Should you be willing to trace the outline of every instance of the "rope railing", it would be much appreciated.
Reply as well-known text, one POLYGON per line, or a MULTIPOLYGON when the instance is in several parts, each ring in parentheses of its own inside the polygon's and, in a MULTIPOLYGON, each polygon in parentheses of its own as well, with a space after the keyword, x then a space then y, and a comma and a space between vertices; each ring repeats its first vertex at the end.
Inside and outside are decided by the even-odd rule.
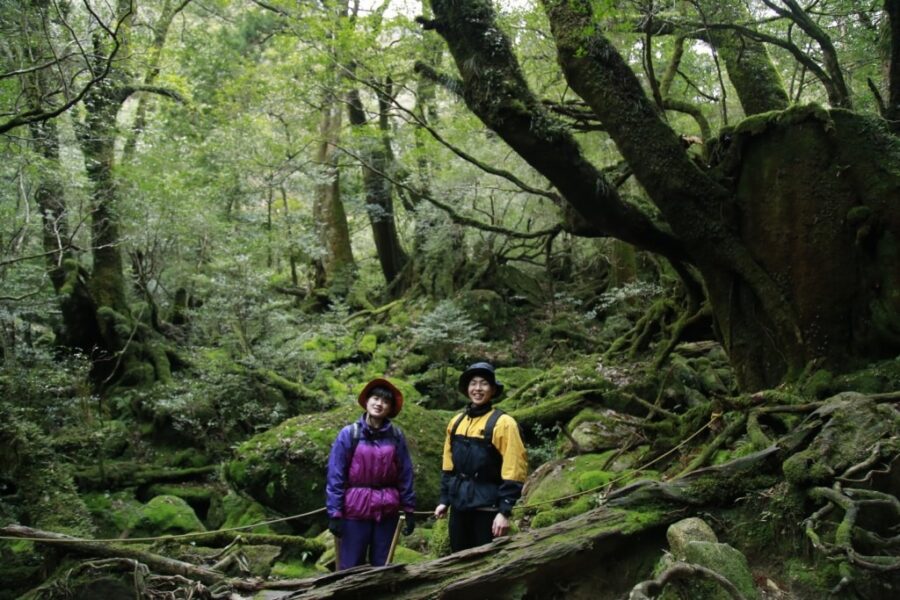
MULTIPOLYGON (((27 541, 58 544, 91 542, 96 543, 139 543, 187 539, 206 536, 215 533, 226 533, 234 531, 243 531, 282 522, 313 516, 326 511, 325 506, 308 512, 259 522, 252 524, 208 531, 150 537, 124 538, 85 538, 67 537, 63 539, 25 537, 0 535, 0 540, 21 541, 27 541)), ((707 429, 722 416, 721 413, 714 413, 708 422, 695 432, 667 451, 637 468, 596 487, 571 494, 526 505, 519 504, 515 506, 513 510, 529 510, 536 507, 572 499, 607 489, 612 485, 648 468, 675 452, 707 429)), ((414 515, 432 516, 434 511, 412 511, 414 515)))

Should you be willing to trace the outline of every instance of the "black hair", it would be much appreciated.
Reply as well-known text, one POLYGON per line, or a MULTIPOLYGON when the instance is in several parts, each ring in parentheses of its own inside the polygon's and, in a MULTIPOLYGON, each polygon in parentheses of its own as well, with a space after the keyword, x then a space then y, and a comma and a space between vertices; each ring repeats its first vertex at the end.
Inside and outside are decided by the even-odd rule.
POLYGON ((389 401, 392 405, 395 404, 395 400, 394 395, 391 390, 383 386, 376 386, 368 393, 369 397, 376 396, 385 400, 389 401))

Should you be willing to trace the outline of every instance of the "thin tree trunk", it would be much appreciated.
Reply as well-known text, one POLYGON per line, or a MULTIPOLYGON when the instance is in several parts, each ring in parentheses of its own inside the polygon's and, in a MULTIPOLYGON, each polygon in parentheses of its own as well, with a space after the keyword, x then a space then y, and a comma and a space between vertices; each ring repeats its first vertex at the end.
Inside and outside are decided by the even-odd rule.
MULTIPOLYGON (((362 140, 363 149, 361 154, 366 207, 381 268, 387 285, 396 293, 403 290, 392 285, 403 272, 408 259, 399 239, 394 216, 393 199, 393 189, 390 181, 384 176, 391 167, 391 158, 384 146, 384 142, 367 127, 367 119, 358 89, 353 89, 348 94, 348 111, 350 123, 361 133, 358 137, 362 140)), ((386 125, 386 103, 379 101, 380 119, 385 121, 380 128, 383 134, 386 125)))

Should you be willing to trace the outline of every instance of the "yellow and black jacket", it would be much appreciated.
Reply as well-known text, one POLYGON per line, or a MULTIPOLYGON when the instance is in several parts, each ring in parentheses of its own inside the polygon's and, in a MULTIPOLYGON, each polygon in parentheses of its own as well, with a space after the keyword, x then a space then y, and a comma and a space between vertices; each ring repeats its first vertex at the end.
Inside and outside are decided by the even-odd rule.
POLYGON ((512 417, 488 405, 477 407, 471 406, 464 412, 454 416, 448 424, 443 453, 442 476, 440 502, 457 510, 469 510, 479 508, 493 508, 508 516, 521 494, 523 485, 527 475, 527 456, 518 425, 512 417))

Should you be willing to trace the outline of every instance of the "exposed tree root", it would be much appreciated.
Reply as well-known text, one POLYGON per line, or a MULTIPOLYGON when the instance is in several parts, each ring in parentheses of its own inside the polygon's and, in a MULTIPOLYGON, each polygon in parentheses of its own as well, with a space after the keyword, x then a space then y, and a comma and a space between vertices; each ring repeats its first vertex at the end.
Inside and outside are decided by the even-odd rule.
POLYGON ((657 578, 639 583, 634 587, 629 595, 627 600, 648 600, 658 597, 669 582, 680 580, 698 578, 710 579, 724 588, 733 600, 746 600, 733 583, 715 571, 699 565, 682 562, 676 562, 660 574, 657 578))

